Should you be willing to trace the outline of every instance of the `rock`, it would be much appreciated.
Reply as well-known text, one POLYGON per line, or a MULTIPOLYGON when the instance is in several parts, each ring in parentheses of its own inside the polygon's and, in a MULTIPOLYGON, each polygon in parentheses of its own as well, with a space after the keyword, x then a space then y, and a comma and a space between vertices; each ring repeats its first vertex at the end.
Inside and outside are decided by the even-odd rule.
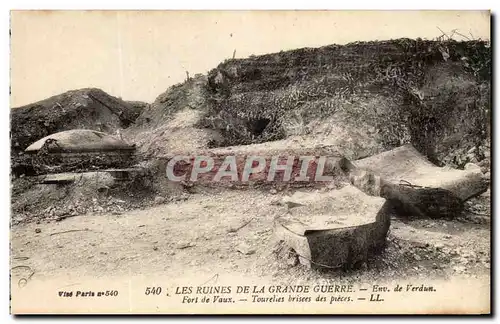
POLYGON ((332 182, 327 185, 326 188, 329 190, 333 190, 337 188, 336 184, 334 184, 336 183, 332 181, 332 182))
POLYGON ((286 261, 287 265, 291 267, 294 267, 298 265, 299 263, 299 257, 295 254, 290 254, 286 261))
POLYGON ((62 217, 63 216, 68 215, 68 212, 65 210, 58 209, 60 210, 55 210, 54 215, 54 216, 58 217, 62 217))
POLYGON ((277 206, 281 206, 283 205, 282 201, 278 199, 275 199, 271 201, 270 204, 270 205, 277 206))
POLYGON ((195 244, 193 244, 190 242, 178 242, 176 246, 177 249, 183 249, 195 246, 195 244))
POLYGON ((255 251, 252 247, 245 243, 240 243, 236 248, 237 251, 245 255, 250 255, 255 253, 255 251))
POLYGON ((490 167, 489 165, 487 166, 481 166, 481 171, 483 174, 488 172, 490 171, 490 167))
POLYGON ((427 249, 429 245, 428 243, 418 242, 414 242, 413 244, 416 248, 423 249, 427 249))
POLYGON ((442 238, 446 239, 450 239, 453 237, 450 235, 444 235, 444 237, 442 238))
POLYGON ((444 245, 443 243, 438 243, 434 244, 434 247, 437 249, 441 249, 445 246, 444 245))
POLYGON ((476 157, 476 154, 474 153, 469 153, 466 155, 466 159, 470 162, 473 163, 477 163, 478 161, 476 157))
POLYGON ((57 216, 55 219, 56 223, 57 222, 61 221, 69 217, 68 215, 64 215, 60 216, 57 216))
POLYGON ((481 167, 485 167, 489 168, 490 166, 490 160, 488 159, 484 159, 482 160, 477 164, 481 167))
POLYGON ((189 198, 189 194, 184 194, 184 193, 181 195, 173 198, 173 201, 185 201, 189 198))
POLYGON ((19 216, 17 216, 13 218, 14 223, 15 222, 18 222, 19 223, 23 221, 23 218, 19 216))
POLYGON ((468 163, 464 165, 464 170, 471 171, 479 173, 481 173, 481 167, 474 163, 468 163))
POLYGON ((35 231, 35 233, 41 233, 41 229, 40 228, 36 228, 35 231))
POLYGON ((161 204, 165 203, 166 199, 164 197, 160 196, 156 196, 154 199, 154 204, 158 205, 161 204))
POLYGON ((275 188, 271 188, 269 191, 269 193, 273 195, 277 194, 277 190, 275 188))
POLYGON ((305 206, 302 204, 291 201, 287 201, 283 203, 285 207, 286 206, 288 209, 297 208, 295 207, 305 206))
POLYGON ((97 190, 97 191, 102 193, 108 191, 110 188, 109 187, 105 185, 102 185, 98 187, 97 190))
POLYGON ((477 150, 477 148, 475 147, 473 147, 467 151, 467 154, 472 154, 476 152, 477 150))
POLYGON ((270 231, 272 230, 269 228, 261 230, 260 230, 256 232, 257 235, 261 235, 266 234, 270 231))
POLYGON ((490 198, 491 196, 491 192, 489 188, 488 190, 481 195, 481 197, 490 198))

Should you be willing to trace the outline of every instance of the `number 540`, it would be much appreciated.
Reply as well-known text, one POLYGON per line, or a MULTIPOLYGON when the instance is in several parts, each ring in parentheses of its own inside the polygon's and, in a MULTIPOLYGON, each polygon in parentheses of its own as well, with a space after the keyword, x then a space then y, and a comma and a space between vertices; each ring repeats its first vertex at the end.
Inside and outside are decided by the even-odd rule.
POLYGON ((162 291, 162 288, 160 287, 146 287, 145 294, 146 295, 160 295, 162 291))

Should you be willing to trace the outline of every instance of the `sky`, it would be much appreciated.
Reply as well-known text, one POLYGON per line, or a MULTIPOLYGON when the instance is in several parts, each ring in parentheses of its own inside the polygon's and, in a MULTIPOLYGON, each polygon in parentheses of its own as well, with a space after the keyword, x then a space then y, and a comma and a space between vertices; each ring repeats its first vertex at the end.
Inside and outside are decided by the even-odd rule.
POLYGON ((187 70, 191 76, 197 73, 205 73, 236 53, 236 58, 304 47, 313 47, 367 40, 384 40, 403 37, 432 39, 443 34, 440 30, 450 34, 454 29, 468 37, 490 39, 490 13, 486 11, 265 11, 12 11, 11 16, 11 107, 22 106, 72 89, 96 87, 126 100, 137 100, 151 102, 170 86, 183 81, 187 70))

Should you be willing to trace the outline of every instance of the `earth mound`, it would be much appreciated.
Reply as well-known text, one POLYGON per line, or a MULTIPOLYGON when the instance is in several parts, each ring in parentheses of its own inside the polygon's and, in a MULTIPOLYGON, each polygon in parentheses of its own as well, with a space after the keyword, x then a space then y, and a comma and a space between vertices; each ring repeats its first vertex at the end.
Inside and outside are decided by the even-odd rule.
MULTIPOLYGON (((362 135, 348 134, 353 142, 363 142, 362 138, 371 137, 377 142, 368 153, 372 155, 406 144, 412 144, 437 165, 447 164, 462 168, 466 163, 482 160, 489 149, 490 125, 490 110, 491 50, 487 41, 424 40, 398 39, 387 41, 357 42, 344 45, 333 45, 317 48, 306 48, 240 59, 227 60, 208 73, 209 107, 199 126, 220 131, 224 138, 217 146, 226 146, 259 143, 300 135, 315 136, 327 134, 333 136, 346 130, 359 130, 362 135)), ((356 160, 365 156, 351 156, 356 160)))
POLYGON ((113 134, 121 129, 129 127, 139 115, 143 106, 137 103, 130 103, 110 95, 99 89, 93 88, 69 91, 29 105, 11 109, 11 160, 13 173, 17 175, 30 173, 30 166, 29 159, 24 155, 23 151, 34 142, 50 134, 73 129, 89 129, 113 134))

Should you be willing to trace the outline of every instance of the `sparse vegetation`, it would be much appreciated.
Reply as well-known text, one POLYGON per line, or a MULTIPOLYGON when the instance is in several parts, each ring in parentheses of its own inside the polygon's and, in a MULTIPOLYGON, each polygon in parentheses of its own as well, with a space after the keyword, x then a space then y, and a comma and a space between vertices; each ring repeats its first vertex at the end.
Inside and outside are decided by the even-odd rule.
POLYGON ((475 146, 484 145, 489 135, 491 52, 488 42, 479 40, 471 41, 458 41, 440 38, 434 41, 403 39, 379 42, 355 42, 344 46, 334 45, 313 49, 307 48, 241 59, 227 60, 209 73, 208 78, 209 108, 199 125, 220 131, 225 139, 217 145, 236 145, 257 143, 284 138, 292 134, 304 135, 314 131, 311 127, 314 121, 324 121, 330 123, 348 123, 353 127, 368 129, 374 127, 384 150, 411 142, 436 163, 461 166, 471 159, 455 149, 459 146, 467 151, 475 146), (263 131, 255 132, 255 124, 264 117, 268 122, 263 131), (460 120, 473 120, 467 125, 460 124, 460 120), (455 129, 458 124, 462 125, 459 131, 455 129))

